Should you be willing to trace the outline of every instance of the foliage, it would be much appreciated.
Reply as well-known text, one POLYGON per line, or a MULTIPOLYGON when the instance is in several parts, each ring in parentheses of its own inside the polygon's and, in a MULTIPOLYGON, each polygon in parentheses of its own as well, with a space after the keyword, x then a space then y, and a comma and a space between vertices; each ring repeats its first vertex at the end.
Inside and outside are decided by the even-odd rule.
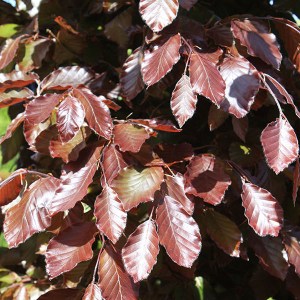
POLYGON ((18 170, 1 174, 0 195, 2 233, 0 237, 0 289, 3 299, 226 299, 287 299, 293 296, 300 300, 300 212, 297 194, 300 183, 299 150, 300 114, 299 109, 300 31, 287 10, 300 13, 299 6, 275 0, 272 6, 266 1, 237 1, 145 0, 137 1, 53 0, 41 1, 36 18, 30 16, 30 1, 24 1, 25 9, 15 8, 1 0, 0 31, 0 100, 2 164, 9 163, 18 170))

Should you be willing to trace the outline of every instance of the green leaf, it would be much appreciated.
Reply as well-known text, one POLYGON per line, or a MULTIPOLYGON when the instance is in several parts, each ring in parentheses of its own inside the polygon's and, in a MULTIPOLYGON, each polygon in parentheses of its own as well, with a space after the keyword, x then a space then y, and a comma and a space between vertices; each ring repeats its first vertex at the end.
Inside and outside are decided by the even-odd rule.
POLYGON ((20 28, 21 27, 17 24, 9 23, 10 24, 6 24, 0 25, 0 37, 3 38, 9 38, 15 34, 16 33, 17 33, 20 28))

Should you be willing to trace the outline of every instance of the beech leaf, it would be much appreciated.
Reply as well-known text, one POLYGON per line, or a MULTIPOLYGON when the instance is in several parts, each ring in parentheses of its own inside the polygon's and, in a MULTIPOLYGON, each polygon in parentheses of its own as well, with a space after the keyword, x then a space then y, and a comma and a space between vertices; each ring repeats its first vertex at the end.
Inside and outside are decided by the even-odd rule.
POLYGON ((14 90, 10 90, 2 93, 0 93, 0 109, 5 107, 9 106, 22 102, 26 99, 32 98, 34 95, 33 91, 27 88, 23 88, 23 89, 14 90))
POLYGON ((151 29, 152 31, 156 32, 160 31, 168 25, 171 24, 176 17, 179 8, 179 4, 178 0, 163 0, 165 1, 157 0, 141 0, 139 6, 139 11, 143 19, 146 23, 151 29))
POLYGON ((67 228, 59 233, 58 235, 51 239, 48 245, 46 253, 46 266, 47 272, 51 279, 60 275, 61 274, 71 270, 79 263, 91 259, 93 255, 92 245, 95 239, 94 237, 97 231, 94 223, 90 222, 86 222, 84 223, 79 223, 67 228))
POLYGON ((103 297, 107 300, 138 300, 138 295, 137 286, 133 282, 129 275, 125 271, 122 260, 120 254, 115 252, 112 247, 108 245, 103 250, 100 256, 99 263, 98 273, 99 277, 99 284, 102 291, 103 297))
POLYGON ((92 283, 89 284, 85 291, 85 293, 82 299, 83 300, 103 300, 100 288, 98 285, 92 282, 92 283))
POLYGON ((263 236, 269 235, 274 236, 278 236, 279 232, 281 229, 283 222, 283 211, 278 201, 274 198, 270 192, 251 183, 243 183, 242 191, 242 203, 245 209, 245 215, 247 218, 249 224, 258 235, 263 236))
POLYGON ((186 121, 192 117, 196 109, 197 99, 197 95, 193 92, 191 82, 190 84, 190 79, 185 73, 177 83, 172 94, 171 101, 170 103, 172 111, 180 127, 182 127, 186 121))
POLYGON ((199 0, 179 0, 179 2, 180 6, 189 11, 198 1, 199 0))
POLYGON ((11 63, 15 56, 19 46, 20 40, 25 36, 21 35, 23 36, 20 36, 15 39, 8 39, 6 40, 4 45, 1 50, 0 55, 0 70, 4 68, 10 64, 8 63, 11 63))
POLYGON ((188 268, 190 268, 199 255, 201 248, 201 239, 199 227, 193 218, 189 216, 180 203, 169 196, 165 196, 163 200, 158 206, 156 214, 156 221, 158 228, 158 233, 160 242, 164 247, 172 260, 179 265, 188 268))
POLYGON ((122 256, 125 268, 128 274, 130 274, 133 278, 134 282, 137 282, 147 278, 157 261, 157 256, 159 252, 159 240, 154 221, 148 219, 147 221, 139 225, 133 233, 129 236, 125 245, 122 251, 122 256))
POLYGON ((222 125, 226 120, 228 118, 229 114, 216 106, 217 105, 211 104, 208 115, 208 124, 210 131, 212 131, 216 129, 222 125))
POLYGON ((94 214, 97 220, 96 224, 99 230, 105 234, 113 243, 116 243, 120 237, 126 227, 127 213, 124 211, 123 206, 117 195, 115 191, 107 185, 105 185, 100 195, 96 198, 94 207, 95 207, 94 214))
POLYGON ((42 178, 34 182, 24 193, 20 201, 9 209, 6 213, 3 229, 5 237, 10 247, 15 247, 26 240, 35 233, 44 230, 51 225, 51 218, 49 212, 49 207, 59 183, 59 180, 53 177, 45 177, 47 178, 42 178))
POLYGON ((6 140, 12 137, 12 135, 15 131, 23 122, 25 118, 25 116, 24 111, 23 113, 19 113, 11 122, 6 130, 5 135, 0 138, 0 145, 6 140))
POLYGON ((292 127, 284 115, 282 115, 274 121, 268 124, 262 133, 260 138, 263 148, 264 154, 266 158, 268 164, 273 170, 277 175, 286 168, 287 168, 289 164, 296 160, 299 151, 299 147, 297 137, 292 127))
POLYGON ((250 108, 254 101, 255 96, 258 92, 260 83, 259 76, 257 71, 249 62, 249 61, 242 57, 226 57, 222 63, 220 67, 220 72, 224 80, 226 85, 225 94, 225 98, 220 104, 222 109, 232 114, 238 118, 242 118, 249 112, 250 108))
MULTIPOLYGON (((152 51, 148 50, 145 51, 144 56, 142 63, 141 70, 144 82, 149 86, 153 85, 165 76, 173 67, 180 59, 180 55, 179 51, 181 44, 181 38, 180 34, 175 34, 177 35, 172 36, 166 41, 160 42, 154 45, 152 51)), ((162 3, 163 1, 158 0, 162 3)))
POLYGON ((184 175, 186 183, 186 192, 202 198, 204 201, 213 205, 217 205, 221 203, 226 191, 231 183, 230 177, 224 172, 224 167, 221 161, 217 158, 212 155, 205 154, 194 157, 190 162, 187 168, 187 171, 184 175))
POLYGON ((123 205, 125 212, 139 205, 140 203, 145 202, 153 201, 155 192, 160 189, 160 185, 164 180, 164 170, 160 167, 150 167, 139 171, 132 167, 127 167, 122 170, 116 178, 112 181, 111 186, 117 193, 123 205))
POLYGON ((75 98, 69 95, 60 103, 58 108, 57 115, 57 126, 60 137, 63 143, 70 141, 77 133, 82 125, 84 121, 85 113, 83 105, 75 98))
POLYGON ((246 142, 246 137, 248 129, 249 124, 247 116, 246 116, 242 118, 237 118, 233 116, 232 117, 232 122, 233 130, 238 137, 244 142, 246 142))

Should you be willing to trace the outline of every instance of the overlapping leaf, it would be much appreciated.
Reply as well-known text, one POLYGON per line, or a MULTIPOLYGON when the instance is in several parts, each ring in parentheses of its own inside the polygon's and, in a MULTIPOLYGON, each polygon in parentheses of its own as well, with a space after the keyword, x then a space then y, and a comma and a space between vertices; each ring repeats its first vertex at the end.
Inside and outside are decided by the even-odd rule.
POLYGON ((94 223, 88 222, 83 223, 79 223, 67 228, 51 239, 48 245, 46 253, 46 266, 47 272, 51 279, 58 276, 63 273, 71 270, 79 263, 91 259, 93 255, 92 245, 95 239, 94 236, 97 230, 94 223))
POLYGON ((101 136, 107 139, 110 139, 112 132, 112 128, 113 126, 112 121, 108 107, 104 103, 101 98, 96 96, 92 94, 90 90, 82 88, 83 89, 74 89, 73 92, 74 97, 78 99, 84 107, 87 121, 91 129, 101 136))
POLYGON ((2 108, 16 104, 21 102, 25 100, 26 99, 32 98, 34 95, 34 94, 31 90, 27 88, 23 88, 23 89, 14 90, 10 90, 2 93, 0 93, 0 108, 2 108))
POLYGON ((297 197, 298 191, 298 189, 300 185, 300 167, 299 156, 296 161, 296 162, 293 174, 293 191, 292 195, 294 204, 295 205, 297 197))
POLYGON ((195 52, 191 55, 189 69, 190 77, 193 90, 199 94, 204 96, 209 99, 218 106, 219 106, 224 98, 225 92, 225 83, 218 70, 215 61, 211 61, 209 55, 205 55, 205 53, 195 52))
POLYGON ((150 138, 150 130, 148 130, 143 126, 127 123, 122 123, 114 126, 113 132, 114 136, 114 143, 117 144, 122 152, 129 151, 134 153, 139 152, 140 149, 143 144, 146 140, 146 139, 150 138))
POLYGON ((151 29, 152 31, 156 32, 160 31, 168 25, 171 24, 176 17, 179 8, 179 4, 178 0, 167 0, 163 1, 159 0, 141 0, 139 6, 139 11, 143 19, 146 23, 151 29))
POLYGON ((279 232, 281 229, 283 222, 283 211, 278 201, 272 196, 270 192, 251 183, 243 183, 243 191, 241 196, 242 198, 242 203, 245 209, 245 216, 247 217, 249 224, 254 230, 258 235, 263 236, 269 235, 274 236, 278 236, 279 232))
POLYGON ((144 82, 149 86, 153 85, 166 75, 180 59, 180 55, 179 51, 181 44, 181 39, 180 34, 176 34, 178 35, 171 36, 167 41, 159 42, 153 46, 153 51, 147 50, 145 51, 144 56, 142 63, 141 70, 144 82))
POLYGON ((60 137, 63 143, 70 141, 77 133, 80 129, 83 124, 85 115, 85 111, 83 105, 75 98, 70 95, 68 95, 60 104, 58 108, 57 115, 57 126, 60 137))
POLYGON ((269 123, 263 131, 260 138, 263 148, 266 159, 268 164, 274 171, 277 174, 284 170, 291 163, 297 158, 299 150, 299 146, 298 142, 297 137, 292 127, 284 115, 280 115, 274 122, 269 123))
POLYGON ((216 129, 222 125, 226 120, 228 118, 229 114, 221 109, 217 108, 217 106, 213 104, 211 104, 208 115, 208 124, 210 131, 212 131, 216 129))
POLYGON ((26 107, 25 113, 27 121, 31 123, 32 124, 37 124, 46 120, 50 115, 55 106, 58 105, 61 95, 57 94, 53 93, 55 94, 47 94, 37 97, 28 103, 26 107))
POLYGON ((199 0, 179 0, 179 2, 180 6, 184 8, 189 11, 198 1, 199 0))
POLYGON ((11 207, 6 213, 4 225, 4 231, 5 237, 10 247, 15 247, 27 239, 35 233, 45 230, 51 223, 51 218, 49 214, 49 207, 59 183, 59 180, 53 177, 46 177, 38 180, 31 185, 24 193, 19 203, 11 207))
POLYGON ((83 300, 102 300, 102 294, 99 286, 93 282, 89 284, 85 291, 85 293, 82 299, 83 300))
POLYGON ((1 92, 7 90, 5 89, 18 88, 24 87, 26 86, 38 79, 40 78, 37 74, 33 73, 26 74, 26 73, 19 71, 15 71, 15 70, 9 73, 0 73, 0 90, 1 92))
POLYGON ((70 66, 66 67, 62 67, 54 71, 44 78, 40 85, 42 90, 65 90, 71 87, 75 87, 87 84, 94 77, 94 73, 88 68, 76 66, 70 66))
POLYGON ((139 47, 128 57, 123 65, 122 73, 121 74, 120 81, 124 95, 126 96, 128 100, 132 100, 134 98, 143 90, 144 84, 141 73, 141 64, 142 58, 141 47, 139 47))
POLYGON ((228 188, 231 183, 230 177, 224 172, 224 167, 220 160, 216 158, 212 155, 204 155, 206 154, 194 157, 190 162, 187 168, 187 171, 184 176, 186 183, 186 191, 191 194, 203 198, 204 201, 213 205, 220 204, 224 196, 225 192, 228 188))
POLYGON ((193 218, 189 216, 180 203, 169 196, 165 196, 163 201, 158 206, 156 214, 156 221, 158 228, 158 233, 160 242, 165 248, 168 254, 174 262, 181 266, 190 268, 199 255, 201 248, 201 239, 199 227, 193 218))
POLYGON ((182 127, 186 121, 192 117, 196 109, 197 97, 195 93, 193 92, 191 82, 190 84, 190 79, 185 73, 177 83, 171 97, 171 103, 170 101, 172 111, 180 127, 182 127))
POLYGON ((20 36, 15 39, 8 39, 6 40, 4 45, 1 50, 0 55, 0 70, 4 68, 10 64, 8 63, 11 63, 15 56, 19 46, 19 44, 23 36, 20 36))
POLYGON ((159 252, 159 240, 154 221, 148 219, 147 221, 139 225, 135 231, 129 236, 127 242, 122 250, 122 256, 125 268, 128 274, 130 274, 133 278, 134 282, 137 282, 147 278, 151 271, 157 260, 157 256, 159 252))
POLYGON ((23 122, 25 118, 25 116, 24 112, 19 114, 12 120, 12 121, 6 130, 6 131, 5 135, 1 137, 0 141, 0 145, 6 140, 10 138, 14 132, 23 122))
POLYGON ((94 214, 97 220, 96 224, 99 230, 105 234, 113 243, 116 243, 125 229, 127 218, 127 213, 124 211, 123 206, 117 195, 115 191, 107 185, 105 185, 100 195, 96 198, 95 203, 95 209, 94 214))
POLYGON ((103 297, 107 300, 137 300, 138 298, 137 286, 135 286, 132 280, 125 270, 122 261, 120 254, 115 252, 111 246, 106 246, 102 252, 100 256, 98 272, 99 278, 99 284, 102 291, 103 297))
POLYGON ((272 65, 274 68, 279 69, 282 57, 282 56, 279 50, 279 45, 274 34, 270 32, 269 27, 265 23, 255 20, 250 20, 248 19, 240 20, 235 19, 231 21, 231 27, 234 37, 240 40, 240 42, 242 45, 247 47, 247 50, 250 55, 258 57, 268 64, 272 65))
POLYGON ((129 120, 133 123, 141 124, 149 127, 155 130, 169 132, 179 132, 182 130, 177 128, 176 127, 172 121, 163 119, 155 118, 151 118, 153 119, 131 119, 129 120))
POLYGON ((257 70, 249 63, 249 61, 242 57, 226 57, 221 65, 220 71, 223 78, 226 84, 225 94, 225 98, 221 105, 222 109, 234 115, 238 118, 242 118, 249 112, 250 108, 254 101, 254 98, 259 89, 259 78, 257 70))
POLYGON ((241 232, 236 224, 227 217, 223 215, 216 211, 210 209, 205 211, 203 217, 204 217, 205 227, 208 233, 211 238, 223 251, 231 256, 236 257, 240 257, 240 245, 243 240, 241 232))
POLYGON ((241 118, 237 118, 233 116, 232 118, 232 122, 233 130, 238 137, 244 142, 246 141, 246 136, 248 129, 248 118, 246 117, 241 118))
POLYGON ((132 167, 127 167, 122 170, 116 178, 112 181, 111 186, 117 193, 120 199, 123 204, 125 211, 127 211, 143 202, 153 201, 154 197, 154 193, 161 188, 160 186, 164 179, 164 170, 160 167, 152 167, 146 168, 142 170, 138 170, 132 167))

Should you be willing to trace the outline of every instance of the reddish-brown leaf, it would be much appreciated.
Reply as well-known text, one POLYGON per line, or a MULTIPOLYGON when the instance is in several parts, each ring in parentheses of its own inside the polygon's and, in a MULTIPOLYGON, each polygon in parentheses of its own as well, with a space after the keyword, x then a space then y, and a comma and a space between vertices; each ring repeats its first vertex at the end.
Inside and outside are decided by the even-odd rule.
POLYGON ((234 115, 238 118, 242 118, 249 112, 250 108, 254 101, 255 96, 259 89, 259 84, 260 84, 258 72, 254 67, 249 61, 242 57, 226 57, 222 63, 220 69, 221 74, 224 80, 226 85, 225 94, 225 98, 221 104, 222 109, 234 115))
POLYGON ((217 108, 217 106, 213 104, 211 104, 208 115, 208 123, 210 131, 212 131, 216 129, 222 125, 226 120, 228 118, 229 114, 221 109, 217 108))
POLYGON ((177 128, 176 127, 170 120, 166 120, 157 118, 152 118, 154 119, 131 119, 129 120, 133 123, 141 124, 149 127, 155 130, 169 132, 179 132, 182 130, 177 128))
POLYGON ((186 183, 186 191, 191 194, 203 198, 204 201, 213 205, 220 204, 224 196, 225 192, 228 188, 231 183, 230 177, 224 172, 224 167, 221 161, 212 155, 206 154, 194 157, 190 162, 187 168, 187 171, 184 176, 186 183))
POLYGON ((46 120, 50 115, 52 111, 59 102, 61 95, 57 94, 53 93, 55 94, 47 94, 37 97, 28 103, 26 107, 25 114, 27 121, 31 123, 32 124, 37 124, 46 120))
POLYGON ((263 268, 273 276, 284 280, 287 274, 288 268, 288 264, 284 256, 283 250, 283 246, 281 238, 269 237, 265 237, 261 238, 253 234, 251 235, 249 240, 249 244, 254 250, 256 255, 259 259, 259 261, 263 268))
POLYGON ((42 295, 37 299, 40 300, 50 300, 57 299, 70 300, 74 300, 82 296, 82 291, 81 289, 63 288, 59 289, 57 289, 51 290, 42 295))
POLYGON ((10 63, 11 63, 15 56, 19 46, 20 41, 23 37, 24 36, 20 36, 15 39, 8 39, 6 40, 4 45, 1 50, 0 55, 0 70, 4 68, 10 63))
POLYGON ((102 154, 102 170, 105 177, 107 183, 110 185, 113 179, 119 174, 121 170, 128 166, 127 165, 127 164, 124 160, 121 153, 119 151, 114 144, 110 144, 104 148, 102 154))
POLYGON ((107 245, 102 252, 100 256, 98 272, 99 280, 99 284, 102 291, 103 297, 107 300, 138 300, 138 286, 135 285, 130 277, 126 272, 124 268, 120 254, 115 252, 111 246, 107 245))
POLYGON ((234 37, 240 40, 240 42, 242 45, 247 47, 247 50, 250 55, 258 57, 268 64, 272 65, 274 68, 279 69, 282 57, 282 56, 279 50, 279 46, 276 37, 273 33, 270 33, 270 28, 264 23, 260 21, 247 19, 241 20, 235 19, 231 21, 231 27, 234 37))
POLYGON ((122 170, 116 178, 112 181, 111 186, 117 193, 120 199, 126 212, 129 210, 143 202, 153 201, 155 192, 160 189, 160 185, 164 180, 164 170, 160 167, 152 167, 146 168, 142 170, 137 170, 132 167, 127 167, 122 170))
POLYGON ((279 232, 281 229, 283 222, 283 211, 278 201, 272 196, 270 192, 251 183, 243 183, 243 191, 241 196, 242 198, 242 203, 245 209, 245 216, 247 217, 249 224, 258 235, 263 236, 269 235, 274 236, 278 236, 279 232))
POLYGON ((144 84, 141 73, 141 69, 142 53, 141 47, 139 47, 128 57, 123 65, 122 72, 120 77, 120 81, 122 89, 124 94, 128 100, 132 100, 134 98, 143 90, 144 84))
POLYGON ((225 83, 220 73, 217 68, 216 63, 210 60, 208 56, 202 53, 194 52, 191 56, 189 68, 190 77, 192 86, 194 91, 200 95, 202 95, 209 99, 219 107, 224 98, 225 94, 225 83))
POLYGON ((93 177, 97 169, 97 161, 99 157, 98 150, 98 148, 90 159, 87 164, 76 172, 71 172, 62 175, 60 179, 61 181, 59 186, 51 202, 51 206, 48 208, 52 216, 60 211, 64 211, 71 208, 87 194, 88 188, 91 183, 92 183, 93 177))
POLYGON ((113 243, 117 242, 124 230, 126 226, 127 214, 124 210, 123 206, 117 195, 115 191, 107 185, 105 185, 100 195, 96 198, 94 208, 95 206, 94 214, 97 220, 96 224, 99 230, 105 234, 113 243))
POLYGON ((179 51, 181 44, 181 37, 179 33, 175 35, 170 37, 167 41, 159 42, 153 46, 152 51, 148 50, 145 51, 144 56, 142 63, 141 70, 144 82, 149 86, 153 85, 166 75, 180 59, 180 55, 179 51))
POLYGON ((84 107, 86 115, 86 119, 91 129, 101 136, 107 139, 110 139, 112 132, 113 125, 109 110, 106 104, 104 104, 103 99, 94 95, 89 89, 84 88, 80 89, 74 89, 73 92, 74 97, 80 101, 84 107))
POLYGON ((102 297, 101 291, 99 286, 93 282, 89 284, 85 291, 85 293, 82 299, 83 300, 100 300, 104 299, 102 297))
POLYGON ((47 272, 51 279, 60 275, 61 274, 71 270, 79 263, 91 259, 93 255, 92 245, 95 239, 94 237, 97 231, 94 223, 90 222, 86 222, 84 223, 79 223, 67 228, 51 239, 48 245, 46 253, 46 266, 47 272))
POLYGON ((75 87, 87 84, 94 76, 94 72, 90 69, 77 66, 70 66, 66 67, 62 67, 54 71, 44 78, 40 85, 41 90, 65 90, 71 87, 75 87))
POLYGON ((179 265, 188 268, 190 268, 199 255, 201 248, 201 237, 199 227, 193 218, 189 216, 180 203, 169 196, 165 196, 163 201, 158 206, 156 214, 156 221, 158 228, 158 233, 161 245, 163 245, 172 260, 179 265))
POLYGON ((140 149, 144 142, 149 138, 150 138, 150 132, 144 126, 140 126, 135 124, 126 123, 122 123, 114 126, 113 132, 114 136, 114 143, 117 144, 122 152, 129 151, 134 153, 139 152, 140 149))
POLYGON ((189 11, 198 1, 199 0, 179 0, 179 2, 180 6, 184 8, 189 11))
POLYGON ((22 182, 27 171, 26 169, 18 169, 18 170, 14 172, 6 179, 0 182, 0 206, 2 206, 6 205, 15 199, 19 194, 21 190, 22 186, 22 182))
POLYGON ((300 185, 300 166, 299 157, 297 157, 296 163, 294 168, 293 177, 293 191, 292 195, 294 204, 295 205, 297 197, 298 191, 298 189, 300 185))
POLYGON ((27 88, 23 88, 23 89, 14 90, 10 90, 6 92, 0 93, 0 108, 2 108, 16 104, 21 102, 25 100, 26 99, 32 98, 34 95, 33 91, 27 88))
POLYGON ((167 0, 163 1, 159 0, 141 0, 139 6, 139 11, 142 17, 146 24, 150 27, 152 31, 156 32, 160 31, 168 25, 171 24, 176 17, 179 8, 179 4, 178 0, 167 0))
POLYGON ((83 105, 74 97, 68 95, 60 104, 58 108, 57 115, 57 126, 61 141, 65 143, 69 141, 76 135, 80 128, 83 124, 85 115, 85 111, 83 105))
POLYGON ((243 241, 242 235, 237 225, 227 217, 211 209, 205 211, 203 217, 204 217, 205 227, 208 233, 211 238, 217 245, 220 248, 226 253, 234 257, 240 257, 240 245, 243 241))
POLYGON ((274 171, 277 174, 284 170, 291 163, 298 157, 299 147, 297 137, 292 127, 284 115, 282 115, 273 122, 269 123, 263 131, 260 138, 263 148, 266 159, 268 164, 274 171))
POLYGON ((180 127, 182 127, 186 121, 192 117, 196 109, 197 99, 197 95, 193 92, 191 82, 190 84, 190 79, 185 73, 177 83, 172 94, 171 101, 170 103, 172 111, 180 127))
POLYGON ((178 173, 174 176, 165 175, 165 179, 167 190, 167 194, 175 200, 180 202, 185 210, 189 215, 192 215, 194 210, 194 202, 193 202, 186 196, 185 192, 184 181, 184 177, 179 173, 178 173))
POLYGON ((5 135, 1 137, 0 141, 0 145, 6 140, 10 138, 14 132, 23 122, 25 118, 25 116, 24 112, 19 114, 12 120, 12 121, 6 130, 6 131, 5 135))
POLYGON ((5 237, 10 247, 15 247, 26 240, 35 233, 45 230, 51 223, 51 218, 49 214, 49 207, 59 183, 59 180, 53 177, 46 177, 48 178, 43 178, 36 181, 24 192, 20 201, 9 209, 6 214, 3 228, 5 237))
POLYGON ((213 27, 208 29, 207 32, 208 36, 212 38, 214 41, 216 45, 224 46, 227 47, 231 47, 233 44, 234 40, 232 32, 229 25, 227 24, 217 23, 216 26, 213 27))
POLYGON ((122 251, 122 256, 125 268, 128 274, 130 274, 133 278, 134 282, 137 282, 147 278, 157 261, 157 256, 159 252, 159 240, 154 221, 148 219, 147 221, 139 225, 135 231, 129 236, 127 241, 122 251))
POLYGON ((242 118, 237 118, 234 116, 232 116, 232 122, 233 130, 238 137, 244 142, 246 141, 246 137, 248 130, 248 120, 247 116, 246 116, 242 118))
POLYGON ((15 71, 15 70, 9 73, 0 73, 0 90, 1 92, 7 90, 5 89, 19 88, 24 87, 28 85, 38 79, 40 78, 37 74, 33 73, 26 74, 26 73, 19 71, 15 71))
POLYGON ((289 228, 285 231, 283 233, 283 240, 285 248, 287 252, 288 258, 289 263, 293 265, 295 267, 295 271, 300 277, 300 232, 299 228, 295 227, 291 228, 289 228))

